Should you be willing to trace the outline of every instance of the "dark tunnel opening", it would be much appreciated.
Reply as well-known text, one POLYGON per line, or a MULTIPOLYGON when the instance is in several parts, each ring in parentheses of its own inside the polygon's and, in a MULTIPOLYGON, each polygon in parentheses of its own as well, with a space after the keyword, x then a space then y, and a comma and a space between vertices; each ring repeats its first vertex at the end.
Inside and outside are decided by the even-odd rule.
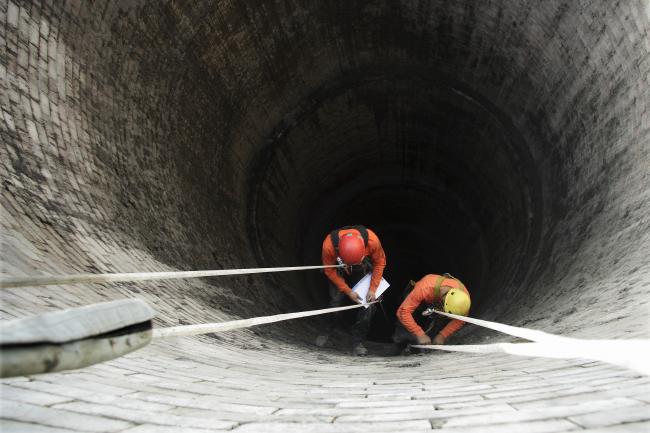
MULTIPOLYGON (((591 359, 550 359, 499 353, 470 354, 432 351, 412 357, 382 350, 395 323, 393 313, 407 280, 446 271, 462 279, 473 296, 473 317, 583 340, 636 340, 650 337, 650 6, 647 1, 493 0, 236 0, 170 0, 56 1, 4 0, 0 8, 0 278, 97 273, 166 272, 320 264, 320 245, 330 229, 347 224, 365 224, 379 234, 388 258, 387 322, 378 311, 371 333, 368 358, 352 357, 348 328, 338 329, 341 346, 318 349, 315 338, 332 317, 306 318, 206 335, 155 339, 145 348, 81 370, 6 379, 1 382, 2 426, 12 431, 229 431, 233 432, 454 431, 623 431, 647 427, 648 379, 637 372, 591 359)), ((135 297, 154 309, 153 329, 218 323, 327 307, 327 279, 316 271, 220 277, 14 288, 0 290, 0 319, 6 320, 135 297)), ((510 336, 468 324, 450 339, 449 344, 519 342, 510 336)))
MULTIPOLYGON (((322 239, 335 226, 362 223, 377 231, 388 253, 387 278, 393 286, 386 300, 389 317, 406 282, 428 273, 449 272, 464 281, 473 295, 473 316, 583 335, 643 334, 647 304, 629 301, 621 312, 606 291, 622 287, 625 301, 643 293, 647 276, 648 81, 646 10, 640 6, 600 1, 588 6, 566 3, 385 2, 380 0, 345 6, 324 2, 221 4, 210 2, 110 2, 105 5, 10 2, 4 58, 2 143, 3 197, 3 273, 8 275, 213 269, 319 264, 322 239)), ((314 272, 185 281, 87 291, 71 289, 64 295, 23 304, 18 297, 7 296, 9 316, 46 308, 75 306, 133 294, 148 297, 161 312, 158 325, 178 324, 188 305, 197 304, 190 318, 197 322, 320 308, 328 303, 324 276, 314 272)), ((311 341, 320 323, 316 320, 275 325, 258 332, 298 344, 311 341)), ((377 326, 371 338, 384 341, 391 322, 377 326)), ((472 338, 466 328, 457 337, 472 338)))
MULTIPOLYGON (((402 300, 406 283, 431 273, 449 273, 461 279, 471 289, 474 315, 493 304, 497 284, 507 284, 527 273, 523 261, 531 263, 540 239, 541 197, 537 170, 522 136, 497 109, 477 95, 469 96, 470 89, 434 71, 380 73, 375 69, 356 73, 333 82, 313 94, 274 133, 253 170, 251 225, 260 263, 276 260, 308 264, 319 263, 321 242, 332 229, 351 224, 364 224, 378 233, 386 252, 388 263, 384 276, 392 285, 384 297, 382 313, 375 315, 369 339, 387 342, 396 323, 395 312, 402 300)), ((302 296, 302 306, 327 304, 327 284, 323 275, 306 274, 294 284, 312 289, 302 296)))

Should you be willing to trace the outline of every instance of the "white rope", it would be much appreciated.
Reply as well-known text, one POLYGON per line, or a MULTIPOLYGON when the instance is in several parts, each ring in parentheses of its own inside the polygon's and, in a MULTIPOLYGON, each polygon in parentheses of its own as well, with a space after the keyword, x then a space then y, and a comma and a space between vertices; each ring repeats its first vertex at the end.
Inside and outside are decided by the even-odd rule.
POLYGON ((560 336, 547 333, 541 331, 507 325, 438 311, 433 311, 437 314, 471 323, 517 337, 533 341, 533 343, 501 343, 477 345, 413 345, 413 347, 422 349, 472 353, 504 353, 520 356, 572 359, 579 358, 600 361, 624 367, 646 375, 650 375, 650 340, 586 340, 560 336))
MULTIPOLYGON (((248 319, 237 320, 226 322, 212 323, 171 327, 154 329, 153 332, 153 338, 163 338, 198 335, 202 334, 222 332, 265 324, 318 315, 358 308, 369 304, 357 304, 347 306, 299 312, 257 317, 248 319)), ((379 302, 375 300, 373 303, 379 302)))
POLYGON ((567 341, 560 342, 528 343, 501 343, 478 345, 414 345, 413 347, 424 349, 474 353, 505 353, 520 356, 568 359, 580 358, 604 362, 624 367, 646 375, 650 375, 650 340, 586 340, 566 338, 567 341))
POLYGON ((569 338, 551 334, 542 331, 507 325, 495 322, 447 313, 436 310, 433 310, 436 314, 463 321, 494 330, 513 336, 536 342, 558 342, 565 341, 569 338))
POLYGON ((168 272, 122 273, 89 274, 91 273, 53 276, 41 276, 0 278, 0 289, 34 286, 42 286, 87 283, 98 283, 117 282, 174 279, 221 276, 294 271, 333 268, 337 268, 344 265, 328 265, 326 266, 310 266, 288 267, 262 268, 219 270, 186 271, 168 272))

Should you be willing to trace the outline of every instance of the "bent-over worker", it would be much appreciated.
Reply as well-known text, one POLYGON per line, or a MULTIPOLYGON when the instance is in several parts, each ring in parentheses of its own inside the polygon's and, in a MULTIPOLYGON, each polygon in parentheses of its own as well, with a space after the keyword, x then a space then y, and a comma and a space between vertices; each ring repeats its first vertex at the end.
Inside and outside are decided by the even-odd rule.
MULTIPOLYGON (((398 343, 408 342, 420 344, 432 344, 432 339, 416 321, 413 316, 414 311, 420 306, 433 307, 437 310, 458 315, 467 316, 470 310, 471 302, 469 292, 461 281, 447 274, 443 275, 429 274, 416 283, 413 289, 397 310, 397 316, 399 323, 392 339, 398 343)), ((466 323, 460 320, 452 319, 433 337, 433 344, 442 345, 449 337, 460 329, 466 323)), ((428 331, 432 333, 436 331, 437 327, 428 331)))
MULTIPOLYGON (((373 231, 361 225, 348 226, 332 231, 325 239, 322 246, 322 265, 328 265, 345 264, 344 268, 328 268, 323 271, 330 281, 329 287, 330 307, 340 306, 348 299, 355 303, 363 302, 358 294, 352 291, 351 287, 368 273, 372 272, 369 290, 366 299, 368 303, 376 300, 375 293, 381 280, 386 263, 386 257, 378 237, 373 231)), ((356 312, 356 320, 351 329, 353 345, 353 354, 360 356, 367 355, 367 350, 363 344, 369 329, 377 305, 373 304, 367 308, 358 308, 356 312)), ((330 329, 327 334, 321 335, 316 339, 316 344, 321 347, 325 345, 329 337, 330 329)))

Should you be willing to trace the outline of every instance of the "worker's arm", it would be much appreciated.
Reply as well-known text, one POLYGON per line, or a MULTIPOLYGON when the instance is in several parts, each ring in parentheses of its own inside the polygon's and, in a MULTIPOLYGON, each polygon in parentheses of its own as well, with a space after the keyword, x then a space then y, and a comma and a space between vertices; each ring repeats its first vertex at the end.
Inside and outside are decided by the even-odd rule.
POLYGON ((447 324, 438 334, 436 337, 437 343, 444 344, 444 341, 460 329, 466 323, 461 320, 454 319, 447 324))
POLYGON ((369 289, 369 292, 374 294, 378 287, 382 278, 384 269, 386 265, 386 259, 384 250, 377 236, 372 231, 368 230, 369 234, 368 245, 370 258, 372 262, 373 268, 369 289))
MULTIPOLYGON (((351 292, 351 288, 347 284, 343 278, 338 274, 336 268, 325 268, 324 273, 333 284, 343 293, 349 296, 351 292)), ((335 249, 329 237, 329 235, 323 243, 322 252, 322 264, 326 266, 329 265, 337 265, 335 249)))
POLYGON ((425 286, 418 282, 415 287, 401 305, 397 311, 397 317, 406 330, 415 336, 420 337, 425 335, 424 331, 416 322, 413 317, 413 313, 421 303, 425 301, 425 293, 426 289, 425 286))

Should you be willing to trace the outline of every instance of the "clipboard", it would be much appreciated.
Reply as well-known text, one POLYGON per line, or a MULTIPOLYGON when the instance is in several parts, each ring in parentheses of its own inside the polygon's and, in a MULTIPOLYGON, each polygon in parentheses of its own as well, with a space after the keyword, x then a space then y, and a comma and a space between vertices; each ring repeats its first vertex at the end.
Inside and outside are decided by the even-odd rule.
MULTIPOLYGON (((370 305, 366 302, 366 297, 369 290, 372 273, 368 273, 351 289, 360 296, 362 300, 361 304, 367 309, 370 305)), ((375 293, 378 299, 391 285, 383 278, 382 278, 377 289, 375 293)))

